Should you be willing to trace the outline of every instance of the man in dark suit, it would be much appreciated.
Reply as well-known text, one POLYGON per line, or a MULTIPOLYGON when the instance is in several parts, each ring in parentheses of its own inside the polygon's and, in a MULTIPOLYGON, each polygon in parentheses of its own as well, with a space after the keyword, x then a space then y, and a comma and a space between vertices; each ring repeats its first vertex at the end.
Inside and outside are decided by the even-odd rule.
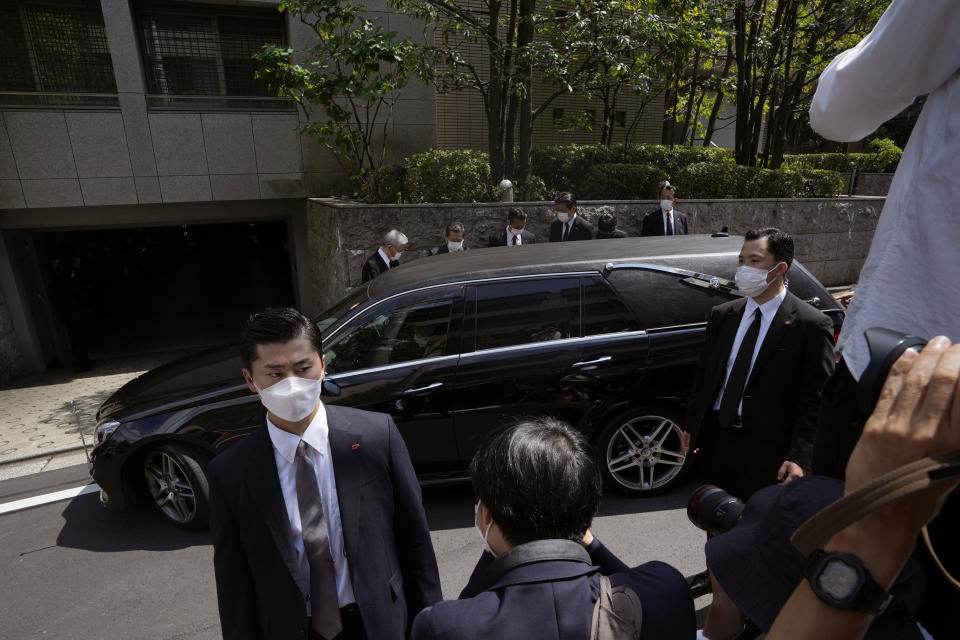
POLYGON ((432 255, 463 251, 467 250, 464 239, 465 231, 461 222, 453 222, 446 226, 444 237, 445 242, 432 251, 432 255))
POLYGON ((521 209, 513 207, 508 210, 508 222, 506 227, 502 231, 491 234, 488 238, 488 247, 501 246, 519 246, 537 243, 535 234, 524 229, 528 215, 521 209))
POLYGON ((389 269, 399 266, 399 260, 408 242, 408 237, 396 229, 392 229, 386 233, 377 252, 368 257, 362 269, 361 284, 375 278, 389 269))
POLYGON ((676 200, 676 188, 667 181, 661 181, 658 194, 659 206, 656 210, 648 212, 643 218, 641 224, 641 236, 655 236, 684 235, 688 234, 688 220, 686 214, 675 210, 676 200))
POLYGON ((559 195, 555 201, 555 208, 557 219, 551 223, 550 232, 550 242, 582 240, 593 240, 595 234, 592 225, 577 214, 577 202, 572 193, 566 192, 559 195))
POLYGON ((746 297, 712 308, 707 326, 705 352, 695 375, 686 417, 685 450, 689 448, 691 438, 698 442, 704 482, 717 485, 744 500, 763 486, 791 481, 809 470, 818 417, 820 389, 834 368, 833 328, 830 319, 785 289, 785 275, 792 262, 794 251, 792 237, 776 228, 748 231, 739 257, 736 284, 746 297))
POLYGON ((663 638, 694 639, 697 630, 692 596, 684 577, 674 568, 657 560, 631 569, 613 555, 588 530, 600 500, 601 482, 592 449, 582 433, 552 418, 526 420, 494 434, 479 449, 471 464, 471 476, 478 503, 475 509, 475 524, 486 548, 459 600, 442 602, 420 612, 414 623, 411 640, 485 640, 489 638, 588 638, 601 575, 608 575, 612 586, 634 592, 642 607, 641 639, 648 640, 663 638))
POLYGON ((324 374, 320 332, 314 323, 293 308, 268 309, 250 317, 242 333, 240 347, 244 379, 267 409, 265 424, 212 461, 209 468, 210 522, 221 625, 224 638, 404 639, 416 612, 441 598, 438 571, 415 473, 403 441, 390 416, 323 404, 318 397, 324 374))
POLYGON ((622 230, 617 227, 617 217, 612 213, 607 212, 602 214, 597 221, 597 228, 596 239, 625 238, 629 236, 622 230))

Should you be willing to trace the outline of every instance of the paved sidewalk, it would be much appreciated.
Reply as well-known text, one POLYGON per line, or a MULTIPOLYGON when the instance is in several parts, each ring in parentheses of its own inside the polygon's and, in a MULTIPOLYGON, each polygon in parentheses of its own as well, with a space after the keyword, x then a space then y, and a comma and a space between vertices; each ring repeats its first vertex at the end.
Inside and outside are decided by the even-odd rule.
POLYGON ((95 414, 100 404, 119 387, 147 370, 186 354, 188 351, 169 351, 161 353, 117 358, 96 361, 93 370, 81 373, 61 370, 30 376, 13 385, 0 389, 0 478, 35 472, 85 462, 81 432, 89 449, 94 444, 95 414))

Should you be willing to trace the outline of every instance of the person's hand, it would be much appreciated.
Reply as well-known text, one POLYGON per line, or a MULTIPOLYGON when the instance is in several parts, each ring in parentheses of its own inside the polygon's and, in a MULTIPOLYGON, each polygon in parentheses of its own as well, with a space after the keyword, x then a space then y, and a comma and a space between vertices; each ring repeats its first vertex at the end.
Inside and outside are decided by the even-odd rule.
POLYGON ((855 291, 849 291, 835 297, 835 300, 841 304, 844 308, 848 308, 855 294, 855 291))
MULTIPOLYGON (((919 355, 914 350, 908 350, 894 363, 873 413, 868 420, 847 465, 845 492, 850 493, 891 470, 930 455, 960 449, 960 400, 956 399, 960 386, 960 344, 951 346, 947 338, 940 336, 930 341, 919 355)), ((911 537, 937 513, 944 497, 958 482, 944 482, 899 500, 865 517, 858 525, 880 531, 911 537)))
POLYGON ((681 429, 681 448, 684 453, 688 453, 689 451, 691 440, 691 434, 681 429))
POLYGON ((785 485, 798 478, 802 477, 804 474, 803 468, 791 461, 788 460, 783 462, 777 474, 778 484, 785 485))

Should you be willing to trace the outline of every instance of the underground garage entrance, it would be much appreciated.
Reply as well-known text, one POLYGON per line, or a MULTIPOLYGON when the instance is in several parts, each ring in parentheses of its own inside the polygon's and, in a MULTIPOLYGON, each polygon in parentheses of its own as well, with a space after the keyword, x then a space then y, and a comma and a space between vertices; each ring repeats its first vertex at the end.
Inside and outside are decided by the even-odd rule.
POLYGON ((56 345, 43 345, 48 358, 81 370, 99 358, 205 347, 236 340, 243 322, 249 313, 270 306, 294 306, 293 266, 285 221, 271 221, 118 229, 36 232, 34 240, 48 301, 54 330, 44 343, 52 339, 56 345))

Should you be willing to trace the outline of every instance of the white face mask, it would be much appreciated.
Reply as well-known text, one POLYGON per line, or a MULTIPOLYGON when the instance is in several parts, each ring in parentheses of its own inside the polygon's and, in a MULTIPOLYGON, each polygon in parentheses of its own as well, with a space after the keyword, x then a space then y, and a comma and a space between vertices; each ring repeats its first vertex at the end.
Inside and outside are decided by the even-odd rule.
POLYGON ((744 265, 739 267, 736 272, 735 279, 738 290, 748 297, 755 297, 763 293, 773 282, 767 282, 767 276, 776 269, 778 265, 768 271, 753 267, 744 265))
POLYGON ((403 253, 404 252, 398 251, 397 250, 392 259, 392 260, 397 261, 400 259, 403 253))
POLYGON ((566 212, 557 211, 556 214, 557 219, 563 223, 567 223, 568 222, 570 218, 570 214, 566 212))
POLYGON ((320 393, 322 381, 291 376, 263 389, 256 386, 261 402, 269 412, 281 419, 291 422, 297 422, 304 419, 310 415, 316 406, 320 393))
POLYGON ((673 208, 673 204, 672 200, 663 199, 659 201, 661 209, 665 212, 669 211, 673 208))
POLYGON ((461 251, 464 243, 463 241, 447 241, 447 249, 451 252, 461 251))
POLYGON ((479 499, 475 506, 475 528, 483 542, 485 550, 489 552, 492 556, 497 557, 497 555, 489 545, 488 540, 489 530, 493 523, 492 518, 490 523, 487 526, 485 530, 481 530, 477 522, 478 514, 480 503, 479 499))

